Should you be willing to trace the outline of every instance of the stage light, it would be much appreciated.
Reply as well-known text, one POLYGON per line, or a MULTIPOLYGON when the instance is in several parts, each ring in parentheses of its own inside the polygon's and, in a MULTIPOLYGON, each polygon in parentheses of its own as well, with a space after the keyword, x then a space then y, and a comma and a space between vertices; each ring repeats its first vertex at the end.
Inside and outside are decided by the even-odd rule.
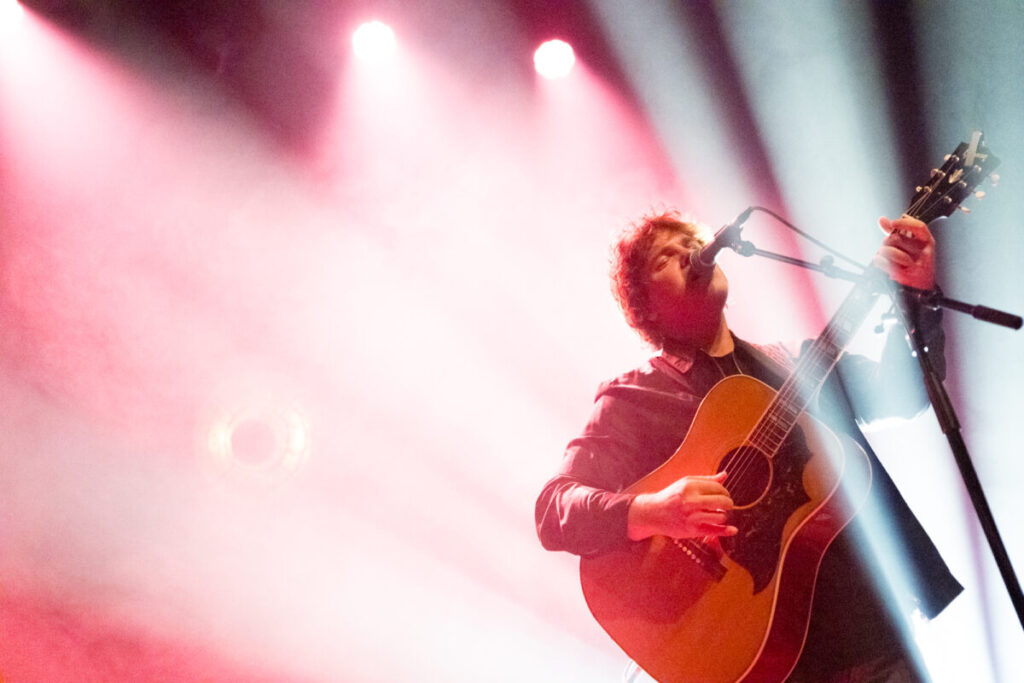
POLYGON ((0 22, 5 23, 22 18, 26 12, 18 0, 0 0, 0 22))
POLYGON ((575 55, 572 47, 564 41, 555 39, 547 41, 539 46, 534 55, 534 62, 537 72, 542 76, 549 79, 554 79, 567 76, 571 71, 575 63, 575 55))
POLYGON ((375 20, 361 24, 354 33, 352 41, 355 54, 362 61, 370 63, 378 63, 388 60, 394 53, 396 49, 396 42, 393 30, 387 25, 382 22, 375 20))

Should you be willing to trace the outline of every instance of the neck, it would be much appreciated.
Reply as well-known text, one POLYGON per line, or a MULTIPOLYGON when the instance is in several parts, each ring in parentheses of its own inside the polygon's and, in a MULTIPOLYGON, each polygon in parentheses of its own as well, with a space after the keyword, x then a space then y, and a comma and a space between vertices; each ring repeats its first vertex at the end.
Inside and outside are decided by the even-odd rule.
POLYGON ((702 351, 711 356, 718 357, 724 356, 734 351, 734 341, 723 314, 717 327, 713 332, 700 339, 690 339, 670 338, 666 340, 664 347, 667 351, 687 357, 693 357, 697 351, 702 351))
POLYGON ((734 343, 733 338, 723 315, 721 322, 712 340, 701 348, 709 355, 717 357, 724 356, 730 353, 734 350, 734 343))

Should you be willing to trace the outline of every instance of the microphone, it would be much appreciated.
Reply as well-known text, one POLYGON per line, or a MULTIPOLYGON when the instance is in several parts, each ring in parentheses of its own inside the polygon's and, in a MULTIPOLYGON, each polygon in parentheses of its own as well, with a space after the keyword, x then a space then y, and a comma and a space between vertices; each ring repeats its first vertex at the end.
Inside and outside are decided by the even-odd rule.
POLYGON ((690 272, 697 276, 708 274, 714 269, 716 257, 720 251, 727 247, 734 248, 738 242, 742 224, 749 218, 755 207, 749 207, 740 214, 734 222, 720 229, 715 235, 711 242, 698 249, 691 251, 689 257, 690 272))

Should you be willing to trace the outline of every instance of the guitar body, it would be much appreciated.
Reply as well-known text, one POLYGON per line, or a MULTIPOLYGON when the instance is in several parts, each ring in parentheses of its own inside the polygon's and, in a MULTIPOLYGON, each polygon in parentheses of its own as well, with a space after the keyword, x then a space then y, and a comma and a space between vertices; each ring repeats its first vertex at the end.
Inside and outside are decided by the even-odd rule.
POLYGON ((805 639, 817 573, 824 552, 863 502, 870 486, 870 464, 864 451, 849 437, 838 436, 812 417, 801 415, 773 458, 749 447, 750 434, 758 426, 777 392, 749 376, 732 376, 718 383, 702 402, 684 442, 668 461, 627 490, 636 493, 657 491, 686 475, 708 475, 727 469, 730 479, 743 468, 743 486, 727 485, 737 506, 730 519, 741 531, 732 538, 677 541, 659 536, 635 544, 629 549, 581 559, 581 583, 591 613, 616 642, 642 668, 662 683, 734 683, 738 681, 783 681, 797 661, 805 639))

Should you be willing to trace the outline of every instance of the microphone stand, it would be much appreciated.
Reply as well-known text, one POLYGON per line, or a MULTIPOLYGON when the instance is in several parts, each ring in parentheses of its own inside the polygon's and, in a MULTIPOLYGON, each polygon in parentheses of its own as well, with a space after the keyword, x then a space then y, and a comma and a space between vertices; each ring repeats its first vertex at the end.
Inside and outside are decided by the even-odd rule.
MULTIPOLYGON (((916 324, 915 310, 919 306, 940 307, 971 314, 976 319, 1014 329, 1021 329, 1023 320, 1020 316, 978 305, 972 305, 946 297, 936 290, 929 291, 903 286, 888 280, 890 291, 899 319, 907 331, 915 355, 921 368, 926 391, 941 428, 946 437, 1022 628, 1024 628, 1024 595, 984 494, 966 445, 960 433, 960 425, 952 404, 942 382, 931 362, 928 349, 916 324)), ((862 280, 863 276, 836 267, 831 256, 827 256, 818 264, 760 249, 747 241, 737 239, 730 246, 738 253, 747 257, 755 255, 824 273, 828 277, 856 282, 862 280)))

